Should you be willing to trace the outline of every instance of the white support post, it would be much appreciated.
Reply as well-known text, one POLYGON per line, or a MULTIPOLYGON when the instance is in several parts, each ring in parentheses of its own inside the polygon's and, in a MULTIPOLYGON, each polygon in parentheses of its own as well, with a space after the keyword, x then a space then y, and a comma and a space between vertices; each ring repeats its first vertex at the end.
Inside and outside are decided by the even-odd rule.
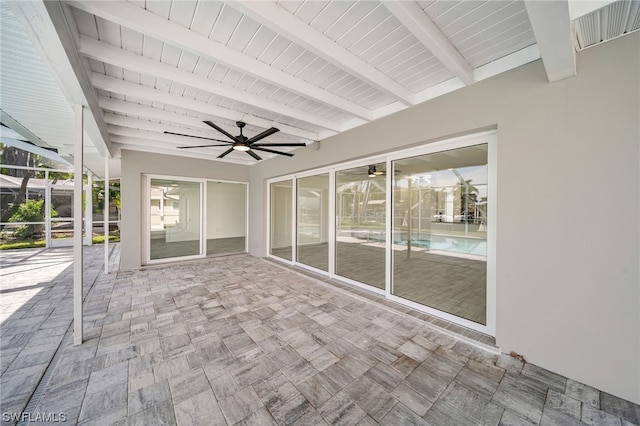
POLYGON ((110 202, 109 193, 110 186, 109 175, 109 158, 105 156, 104 189, 105 187, 104 200, 104 207, 103 226, 105 239, 104 242, 104 273, 109 275, 109 227, 110 213, 109 206, 110 202))
POLYGON ((328 217, 328 259, 328 269, 329 277, 332 278, 335 276, 336 255, 336 220, 335 197, 336 189, 335 180, 336 182, 335 174, 335 170, 330 170, 329 173, 328 203, 329 216, 328 217))
POLYGON ((50 248, 52 246, 51 235, 51 187, 49 177, 49 171, 45 171, 45 234, 46 248, 50 248))
POLYGON ((73 293, 74 319, 74 345, 80 345, 83 341, 83 241, 82 237, 83 217, 82 205, 83 183, 83 105, 74 105, 75 121, 74 174, 74 232, 73 236, 74 246, 74 289, 73 293))
POLYGON ((89 172, 86 188, 86 199, 84 215, 85 215, 85 245, 92 246, 93 224, 93 177, 89 172))

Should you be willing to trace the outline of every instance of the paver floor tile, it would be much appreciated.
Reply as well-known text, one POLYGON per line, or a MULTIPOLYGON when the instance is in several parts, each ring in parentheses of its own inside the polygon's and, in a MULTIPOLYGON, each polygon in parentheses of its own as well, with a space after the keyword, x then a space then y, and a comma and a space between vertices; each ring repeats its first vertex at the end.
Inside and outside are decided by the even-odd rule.
MULTIPOLYGON (((32 400, 36 410, 65 411, 68 421, 82 425, 108 424, 253 425, 430 425, 499 424, 504 425, 579 424, 627 426, 640 423, 640 406, 497 352, 483 349, 486 343, 470 344, 468 336, 477 333, 457 326, 443 334, 440 328, 451 324, 425 315, 410 315, 411 309, 371 295, 366 291, 304 275, 291 268, 244 254, 212 258, 105 275, 101 273, 102 250, 87 247, 86 275, 91 284, 85 290, 85 343, 74 347, 70 330, 73 306, 70 250, 32 251, 34 258, 56 255, 62 264, 17 280, 0 301, 0 365, 3 412, 18 413, 32 400), (41 398, 31 397, 40 382, 41 398)), ((23 253, 7 264, 24 272, 23 253)))

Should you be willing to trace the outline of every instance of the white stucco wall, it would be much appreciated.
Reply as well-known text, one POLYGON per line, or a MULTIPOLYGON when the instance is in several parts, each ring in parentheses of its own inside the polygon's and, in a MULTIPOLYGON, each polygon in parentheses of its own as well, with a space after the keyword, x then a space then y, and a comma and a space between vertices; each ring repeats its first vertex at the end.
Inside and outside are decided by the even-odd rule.
POLYGON ((256 164, 250 168, 250 197, 249 250, 254 256, 266 256, 266 179, 489 128, 498 128, 497 169, 497 306, 496 341, 504 352, 516 351, 535 364, 640 404, 640 33, 636 33, 578 53, 578 76, 549 85, 541 60, 322 141, 320 151, 310 147, 296 151, 295 158, 278 158, 256 164))

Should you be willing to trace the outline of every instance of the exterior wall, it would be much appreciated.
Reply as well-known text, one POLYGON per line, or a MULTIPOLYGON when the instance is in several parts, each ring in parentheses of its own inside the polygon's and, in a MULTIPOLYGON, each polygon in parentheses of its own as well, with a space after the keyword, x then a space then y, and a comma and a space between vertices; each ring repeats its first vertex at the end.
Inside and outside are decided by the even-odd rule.
POLYGON ((541 60, 322 141, 319 151, 310 146, 297 151, 294 159, 278 158, 259 163, 250 169, 250 198, 249 249, 254 256, 265 256, 267 195, 265 179, 490 128, 498 128, 497 183, 497 309, 496 340, 503 352, 517 351, 530 362, 639 404, 640 402, 640 35, 639 31, 611 42, 578 53, 578 76, 549 85, 541 60))
POLYGON ((153 174, 183 177, 214 179, 242 182, 247 182, 249 177, 249 166, 195 159, 187 157, 173 156, 134 151, 122 150, 121 198, 123 207, 121 227, 121 262, 120 269, 124 271, 139 268, 142 264, 141 254, 145 231, 142 226, 142 205, 144 201, 143 186, 143 174, 153 174))

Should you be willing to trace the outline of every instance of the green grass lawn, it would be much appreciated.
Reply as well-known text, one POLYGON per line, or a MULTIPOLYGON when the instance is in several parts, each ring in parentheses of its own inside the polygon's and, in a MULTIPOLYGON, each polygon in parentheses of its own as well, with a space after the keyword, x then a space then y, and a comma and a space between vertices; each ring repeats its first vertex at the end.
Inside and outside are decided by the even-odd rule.
MULTIPOLYGON (((44 239, 37 240, 20 241, 1 243, 0 246, 0 250, 9 250, 31 248, 41 248, 46 246, 46 243, 44 239)), ((104 243, 104 235, 92 237, 93 244, 99 244, 104 243)), ((109 235, 109 242, 120 242, 120 236, 118 235, 109 235)))

